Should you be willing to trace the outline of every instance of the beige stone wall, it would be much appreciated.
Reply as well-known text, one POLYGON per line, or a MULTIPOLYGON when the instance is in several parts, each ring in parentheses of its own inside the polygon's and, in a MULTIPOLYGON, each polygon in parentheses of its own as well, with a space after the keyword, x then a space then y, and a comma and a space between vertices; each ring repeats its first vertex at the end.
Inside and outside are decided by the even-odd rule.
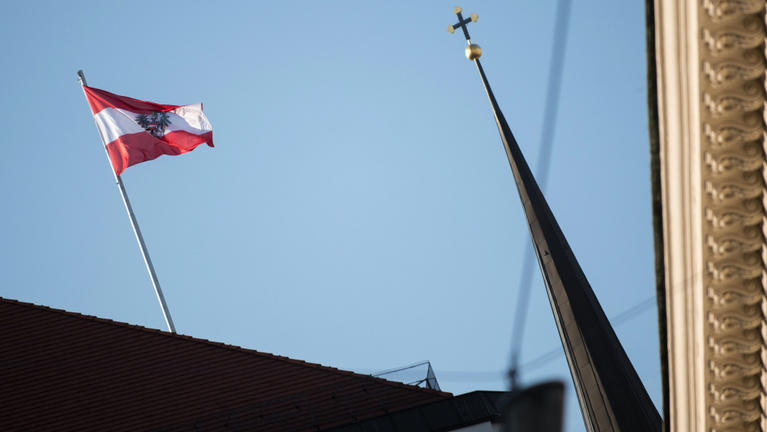
POLYGON ((765 0, 656 0, 656 50, 658 66, 658 92, 666 265, 670 403, 670 422, 672 431, 738 431, 767 430, 766 374, 767 302, 765 298, 767 250, 765 242, 765 121, 765 0))

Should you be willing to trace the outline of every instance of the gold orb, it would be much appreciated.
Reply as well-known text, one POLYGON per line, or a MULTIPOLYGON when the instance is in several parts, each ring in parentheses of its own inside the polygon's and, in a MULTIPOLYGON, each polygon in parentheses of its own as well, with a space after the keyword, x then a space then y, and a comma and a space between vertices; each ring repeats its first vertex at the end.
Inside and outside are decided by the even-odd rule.
POLYGON ((467 59, 472 60, 478 59, 481 55, 482 51, 479 45, 473 44, 471 44, 466 47, 465 52, 467 59))

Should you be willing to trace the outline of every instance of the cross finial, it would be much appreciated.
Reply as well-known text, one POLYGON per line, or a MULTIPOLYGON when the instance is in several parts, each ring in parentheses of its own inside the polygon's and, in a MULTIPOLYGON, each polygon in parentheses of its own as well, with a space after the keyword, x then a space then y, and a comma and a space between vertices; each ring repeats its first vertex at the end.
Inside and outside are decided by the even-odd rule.
POLYGON ((460 7, 456 6, 453 11, 458 16, 458 23, 448 26, 447 31, 452 34, 456 29, 460 28, 462 29, 468 45, 466 49, 466 55, 469 60, 477 60, 481 55, 481 48, 477 45, 471 43, 470 36, 466 25, 470 22, 475 22, 479 19, 477 14, 470 14, 469 18, 464 18, 462 14, 462 10, 460 7))
POLYGON ((456 6, 453 11, 457 15, 459 22, 453 25, 449 25, 447 31, 452 34, 456 29, 460 28, 462 29, 466 39, 469 44, 471 43, 470 38, 467 27, 468 22, 475 22, 478 20, 478 16, 475 14, 471 14, 469 18, 463 18, 462 14, 462 10, 460 7, 456 6))

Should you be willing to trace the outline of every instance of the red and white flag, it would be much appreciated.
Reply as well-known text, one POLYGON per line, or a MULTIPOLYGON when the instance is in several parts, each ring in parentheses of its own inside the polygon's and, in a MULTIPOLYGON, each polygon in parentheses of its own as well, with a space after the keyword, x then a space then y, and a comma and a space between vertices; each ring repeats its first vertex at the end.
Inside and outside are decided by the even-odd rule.
POLYGON ((212 128, 202 109, 202 104, 180 106, 159 104, 135 99, 114 94, 95 88, 83 86, 86 97, 93 113, 98 128, 104 141, 116 175, 120 175, 127 167, 146 161, 155 159, 161 155, 177 155, 191 151, 200 144, 206 143, 213 148, 212 128))

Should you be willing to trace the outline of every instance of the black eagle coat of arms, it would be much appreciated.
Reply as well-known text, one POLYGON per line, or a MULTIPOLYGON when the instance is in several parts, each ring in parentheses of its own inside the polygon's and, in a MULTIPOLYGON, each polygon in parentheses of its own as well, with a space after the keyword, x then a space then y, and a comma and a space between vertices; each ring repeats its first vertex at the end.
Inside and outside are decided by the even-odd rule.
POLYGON ((154 112, 148 114, 144 113, 140 114, 136 117, 136 122, 150 134, 155 137, 163 137, 165 130, 171 123, 168 113, 164 112, 154 112))

